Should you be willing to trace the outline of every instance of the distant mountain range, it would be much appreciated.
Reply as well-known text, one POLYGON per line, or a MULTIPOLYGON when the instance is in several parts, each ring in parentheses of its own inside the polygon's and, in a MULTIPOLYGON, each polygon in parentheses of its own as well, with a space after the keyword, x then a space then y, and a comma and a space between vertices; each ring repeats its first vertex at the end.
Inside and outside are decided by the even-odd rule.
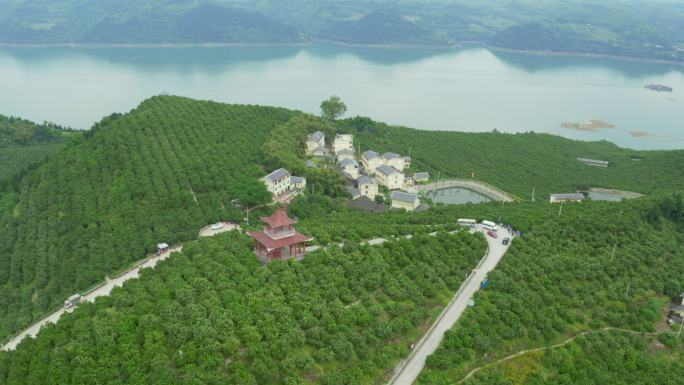
POLYGON ((570 2, 561 0, 523 0, 508 2, 485 0, 475 3, 462 0, 438 0, 430 1, 408 0, 393 2, 373 0, 295 0, 287 1, 265 0, 139 0, 0 0, 0 43, 7 44, 261 44, 306 43, 317 40, 354 44, 393 45, 450 45, 475 42, 503 48, 632 56, 684 62, 684 2, 673 0, 654 3, 643 0, 608 1, 591 0, 570 2))

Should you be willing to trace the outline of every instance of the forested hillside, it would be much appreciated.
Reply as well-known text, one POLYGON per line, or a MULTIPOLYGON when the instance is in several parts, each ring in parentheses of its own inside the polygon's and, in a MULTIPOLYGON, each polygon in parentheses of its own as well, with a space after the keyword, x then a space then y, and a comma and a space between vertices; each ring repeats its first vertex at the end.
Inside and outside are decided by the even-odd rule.
POLYGON ((420 236, 375 247, 367 246, 345 252, 337 248, 309 254, 303 262, 274 262, 263 268, 253 255, 249 238, 239 233, 226 234, 192 243, 152 270, 145 270, 140 279, 127 282, 124 287, 92 304, 82 304, 74 313, 63 316, 58 325, 45 328, 36 339, 25 339, 15 352, 0 352, 0 383, 9 385, 30 384, 57 385, 107 383, 136 384, 224 384, 247 385, 284 384, 384 384, 387 372, 410 351, 410 343, 421 334, 459 286, 465 274, 473 268, 485 252, 485 242, 481 235, 460 232, 454 235, 420 236))
POLYGON ((441 178, 471 178, 487 182, 523 199, 531 199, 532 189, 536 188, 536 199, 548 199, 550 193, 568 192, 595 187, 613 188, 645 193, 657 191, 684 191, 684 151, 639 151, 620 148, 609 142, 581 142, 544 134, 513 134, 491 133, 435 132, 389 126, 364 118, 355 118, 338 122, 340 131, 355 133, 362 146, 361 151, 372 149, 378 152, 392 151, 403 154, 411 153, 413 160, 411 169, 415 171, 429 171, 434 179, 441 172, 441 178), (612 162, 609 168, 591 167, 577 161, 577 157, 606 160, 612 162))
POLYGON ((419 379, 418 384, 453 384, 473 369, 523 350, 551 346, 584 332, 592 332, 563 347, 525 355, 478 372, 467 384, 536 384, 559 383, 607 384, 680 383, 684 372, 684 351, 681 340, 678 348, 674 331, 664 322, 670 300, 684 291, 684 207, 682 196, 621 203, 596 202, 566 205, 559 218, 557 205, 517 204, 500 209, 505 220, 516 225, 521 218, 529 218, 524 237, 515 240, 507 255, 490 275, 490 287, 475 295, 476 306, 468 310, 446 336, 440 347, 427 361, 426 369, 419 379), (602 333, 606 326, 621 329, 602 333), (644 336, 641 332, 657 332, 661 334, 644 336))
POLYGON ((93 0, 0 0, 0 43, 25 44, 131 44, 264 43, 305 43, 321 39, 336 42, 357 44, 422 45, 452 45, 475 42, 505 48, 631 56, 676 61, 684 61, 684 4, 678 0, 654 1, 638 0, 616 1, 590 0, 577 1, 547 0, 504 2, 496 0, 469 1, 465 0, 431 1, 407 0, 395 2, 380 0, 293 0, 285 2, 280 0, 123 0, 112 2, 93 0))
POLYGON ((78 136, 73 132, 68 132, 63 128, 50 123, 38 124, 22 119, 0 115, 0 193, 5 189, 5 185, 14 179, 18 174, 43 160, 47 156, 56 152, 65 146, 70 137, 78 136))
MULTIPOLYGON (((244 209, 269 202, 269 194, 257 178, 282 165, 307 178, 311 190, 332 197, 346 196, 341 177, 330 168, 310 169, 303 164, 306 133, 320 129, 332 136, 336 129, 353 132, 365 149, 411 153, 414 159, 413 170, 441 173, 442 177, 476 177, 526 199, 534 186, 540 199, 550 192, 571 191, 579 187, 599 186, 647 193, 684 188, 684 151, 640 152, 620 149, 610 144, 577 142, 545 135, 476 134, 432 132, 390 127, 361 118, 342 121, 335 126, 313 117, 278 108, 226 105, 167 96, 149 99, 129 114, 106 117, 84 136, 12 184, 6 184, 0 198, 0 338, 5 338, 61 304, 65 297, 91 286, 151 252, 159 241, 175 243, 195 238, 200 227, 218 220, 241 221, 245 213, 230 203, 237 198, 244 209), (589 168, 574 160, 578 156, 607 159, 614 163, 609 169, 589 168)), ((407 218, 391 214, 383 217, 383 228, 361 219, 328 198, 320 196, 294 204, 293 210, 304 219, 303 227, 317 236, 317 242, 357 240, 384 234, 407 234, 414 223, 431 223, 447 230, 451 220, 438 210, 407 218), (334 210, 337 216, 324 217, 334 210), (358 226, 348 226, 352 218, 358 226)))
POLYGON ((60 304, 66 297, 95 283, 151 252, 159 240, 171 243, 195 238, 200 227, 220 219, 240 220, 243 214, 230 204, 231 199, 239 199, 244 208, 267 202, 271 196, 257 179, 266 173, 260 166, 264 158, 260 146, 267 138, 272 128, 288 120, 294 113, 286 110, 266 107, 232 106, 173 97, 157 97, 146 101, 130 114, 109 116, 94 127, 83 142, 66 148, 26 176, 0 200, 0 336, 4 338, 60 304))

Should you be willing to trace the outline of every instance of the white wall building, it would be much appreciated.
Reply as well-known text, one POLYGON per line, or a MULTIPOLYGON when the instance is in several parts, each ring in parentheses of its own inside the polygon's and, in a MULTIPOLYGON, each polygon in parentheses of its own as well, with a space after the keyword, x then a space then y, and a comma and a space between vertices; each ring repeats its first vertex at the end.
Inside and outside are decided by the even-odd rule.
POLYGON ((302 177, 295 176, 291 176, 290 179, 291 189, 299 190, 303 190, 306 186, 306 178, 302 177))
POLYGON ((337 162, 339 162, 345 160, 354 160, 355 158, 355 154, 353 150, 347 149, 343 149, 337 152, 336 153, 336 158, 337 162))
POLYGON ((359 177, 359 166, 357 161, 352 159, 346 159, 339 162, 337 162, 342 172, 349 178, 355 180, 359 177))
POLYGON ((369 175, 374 175, 376 168, 384 164, 383 160, 376 151, 369 150, 362 153, 361 160, 364 168, 364 172, 369 175))
POLYGON ((382 165, 377 167, 375 171, 375 178, 376 182, 380 185, 386 186, 389 190, 399 189, 403 187, 404 181, 404 174, 392 167, 386 165, 382 165))
POLYGON ((382 156, 383 163, 388 166, 393 167, 399 171, 403 171, 405 167, 405 161, 404 157, 403 157, 398 154, 391 152, 385 152, 382 156))
POLYGON ((261 179, 265 184, 269 192, 271 192, 274 196, 278 196, 290 191, 291 187, 290 180, 290 173, 286 170, 281 168, 272 172, 261 179))
POLYGON ((420 205, 420 200, 417 194, 408 193, 400 191, 393 191, 391 197, 391 207, 394 209, 404 209, 408 211, 413 211, 417 209, 420 205))
POLYGON ((360 177, 357 181, 358 191, 361 196, 366 196, 373 201, 378 193, 378 186, 374 179, 365 175, 360 177))
POLYGON ((291 191, 294 190, 303 190, 306 186, 306 181, 305 177, 291 176, 288 170, 280 168, 260 179, 266 186, 268 191, 272 193, 276 197, 291 191))
POLYGON ((347 134, 337 134, 334 140, 333 145, 333 151, 336 155, 340 151, 344 149, 353 150, 353 135, 347 134))
POLYGON ((320 148, 325 148, 325 137, 324 133, 320 131, 316 131, 308 136, 306 144, 307 148, 307 154, 314 154, 314 151, 320 148))

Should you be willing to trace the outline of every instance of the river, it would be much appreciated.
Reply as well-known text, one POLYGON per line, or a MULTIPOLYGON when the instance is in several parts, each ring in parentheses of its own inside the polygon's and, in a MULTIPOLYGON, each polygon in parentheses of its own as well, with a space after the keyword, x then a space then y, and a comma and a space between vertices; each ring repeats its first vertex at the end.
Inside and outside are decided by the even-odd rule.
POLYGON ((303 47, 179 47, 135 48, 113 47, 91 48, 80 47, 0 48, 0 113, 24 117, 36 121, 51 121, 76 128, 87 128, 102 117, 113 112, 126 112, 148 97, 163 93, 234 103, 274 105, 316 113, 321 100, 333 94, 340 95, 350 109, 348 115, 364 115, 380 121, 423 129, 468 131, 543 132, 583 140, 609 140, 621 146, 640 149, 663 149, 684 148, 684 67, 671 64, 644 63, 605 58, 550 56, 491 51, 485 48, 368 48, 317 44, 303 47), (585 126, 580 130, 560 127, 563 122, 582 123, 597 118, 614 128, 595 128, 585 126), (663 83, 675 88, 670 94, 644 90, 644 84, 663 83))

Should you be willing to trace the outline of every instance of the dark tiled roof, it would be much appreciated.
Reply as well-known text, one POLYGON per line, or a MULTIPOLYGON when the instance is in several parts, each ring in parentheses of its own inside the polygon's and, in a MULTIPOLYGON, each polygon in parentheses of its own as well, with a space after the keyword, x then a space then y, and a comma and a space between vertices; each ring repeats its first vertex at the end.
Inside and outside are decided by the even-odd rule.
POLYGON ((391 152, 387 152, 383 154, 382 157, 387 160, 394 159, 400 157, 400 155, 396 153, 391 152))
POLYGON ((385 165, 381 165, 376 168, 376 172, 377 171, 385 175, 391 175, 399 171, 397 171, 397 170, 392 167, 385 165))
POLYGON ((408 193, 399 191, 393 191, 391 197, 392 201, 396 200, 402 202, 410 203, 412 204, 416 202, 419 198, 417 194, 408 193))
POLYGON ((265 178, 271 181, 276 181, 290 174, 289 173, 288 171, 282 168, 281 168, 274 171, 267 175, 266 176, 265 178))
POLYGON ((375 184, 375 180, 372 178, 366 175, 364 175, 357 179, 357 181, 358 185, 367 184, 375 184))
POLYGON ((379 155, 377 152, 370 150, 369 150, 362 153, 362 157, 368 160, 370 160, 379 157, 379 155))
POLYGON ((369 198, 365 196, 359 198, 348 202, 348 206, 352 208, 363 210, 365 211, 378 213, 385 212, 388 208, 383 204, 379 204, 369 198))
POLYGON ((579 193, 563 193, 559 194, 552 194, 551 196, 558 200, 583 200, 584 198, 583 194, 579 193))
POLYGON ((308 140, 309 138, 309 141, 319 142, 324 136, 324 135, 321 131, 317 131, 309 135, 308 140))

